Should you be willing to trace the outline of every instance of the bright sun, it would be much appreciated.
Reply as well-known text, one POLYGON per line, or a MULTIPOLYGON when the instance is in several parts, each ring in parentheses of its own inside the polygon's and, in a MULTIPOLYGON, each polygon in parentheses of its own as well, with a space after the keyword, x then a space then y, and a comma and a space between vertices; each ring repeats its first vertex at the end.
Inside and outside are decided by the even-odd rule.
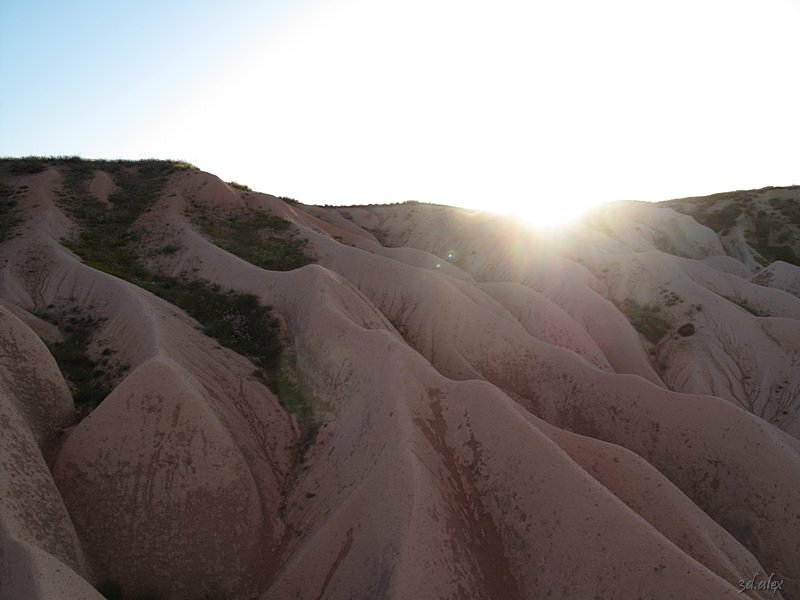
POLYGON ((535 203, 517 202, 508 204, 502 208, 502 212, 521 218, 525 223, 534 228, 542 230, 555 230, 565 227, 581 217, 589 207, 589 203, 584 203, 573 201, 559 200, 545 203, 535 203))

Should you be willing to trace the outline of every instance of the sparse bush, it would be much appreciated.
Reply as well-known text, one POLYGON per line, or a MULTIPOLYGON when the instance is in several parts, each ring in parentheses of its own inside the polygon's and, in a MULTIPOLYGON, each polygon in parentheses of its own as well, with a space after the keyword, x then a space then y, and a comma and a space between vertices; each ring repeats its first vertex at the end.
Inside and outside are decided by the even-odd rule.
POLYGON ((723 235, 727 233, 735 226, 739 217, 742 213, 742 209, 738 203, 731 203, 717 211, 705 210, 701 210, 694 214, 694 218, 699 222, 716 232, 723 235))
POLYGON ((171 162, 176 170, 198 170, 200 169, 188 161, 178 160, 173 160, 171 162))
POLYGON ((678 304, 683 302, 683 299, 680 295, 673 291, 669 291, 665 289, 661 289, 661 294, 664 299, 666 306, 674 306, 678 304))
POLYGON ((756 308, 749 304, 747 300, 739 296, 732 297, 730 296, 723 296, 728 300, 739 306, 749 312, 755 316, 763 316, 761 312, 756 308))
MULTIPOLYGON (((94 333, 102 323, 101 319, 81 314, 76 307, 59 315, 50 314, 40 315, 57 324, 64 335, 63 341, 48 343, 48 348, 55 359, 63 375, 69 384, 76 405, 91 408, 100 404, 111 391, 110 374, 106 369, 109 360, 105 357, 100 363, 89 356, 88 347, 94 333)), ((110 355, 103 352, 104 357, 110 355)))
POLYGON ((678 256, 681 255, 669 239, 664 234, 658 233, 653 237, 652 244, 659 250, 665 253, 678 256))
POLYGON ((755 248, 766 260, 768 264, 780 260, 800 267, 800 258, 794 250, 789 245, 781 245, 777 246, 771 245, 755 246, 755 248))
POLYGON ((38 157, 25 157, 18 159, 13 159, 10 163, 9 171, 13 175, 17 175, 36 174, 44 171, 47 167, 45 163, 38 157))
POLYGON ((677 330, 680 335, 684 337, 689 337, 695 333, 695 326, 691 323, 686 323, 677 330))
POLYGON ((301 424, 308 425, 313 425, 314 421, 314 416, 310 404, 303 395, 296 384, 290 381, 284 376, 278 376, 276 393, 282 406, 288 411, 296 415, 301 424))
POLYGON ((0 183, 0 243, 10 238, 11 233, 18 224, 22 222, 16 200, 13 197, 13 191, 9 186, 0 183))
POLYGON ((225 219, 219 217, 202 219, 209 216, 201 213, 196 221, 205 234, 210 236, 216 245, 259 267, 269 270, 286 271, 301 267, 314 262, 314 257, 307 253, 307 241, 299 237, 288 220, 269 212, 247 209, 237 213, 229 213, 225 219))
POLYGON ((641 305, 632 299, 627 299, 623 304, 621 309, 633 326, 638 331, 651 343, 656 344, 669 332, 670 327, 669 322, 660 315, 660 307, 657 305, 641 305))
POLYGON ((239 183, 235 181, 231 181, 227 184, 234 188, 243 191, 250 192, 254 191, 251 188, 246 185, 239 183))

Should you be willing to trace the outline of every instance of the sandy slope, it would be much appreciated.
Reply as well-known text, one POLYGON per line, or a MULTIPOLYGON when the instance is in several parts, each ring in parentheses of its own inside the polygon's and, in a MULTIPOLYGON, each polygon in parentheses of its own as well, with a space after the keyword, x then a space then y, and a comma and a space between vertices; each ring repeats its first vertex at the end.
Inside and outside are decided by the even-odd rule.
POLYGON ((381 232, 390 243, 409 243, 428 251, 454 254, 456 263, 479 280, 517 280, 548 296, 585 328, 617 373, 635 373, 657 384, 662 381, 676 391, 717 394, 768 420, 797 437, 800 433, 800 359, 792 342, 800 314, 800 303, 782 288, 790 283, 767 287, 763 283, 769 280, 790 282, 794 266, 779 262, 759 276, 763 285, 753 285, 750 270, 733 258, 713 253, 723 251, 721 244, 712 240, 713 231, 671 211, 638 203, 622 203, 588 220, 600 238, 568 232, 565 240, 544 236, 523 236, 516 227, 495 216, 495 236, 489 234, 491 217, 433 207, 425 217, 426 227, 412 217, 424 207, 407 205, 339 210, 363 225, 381 232), (658 306, 670 329, 659 344, 636 343, 637 334, 616 307, 628 299, 658 306), (657 250, 644 234, 652 238, 654 230, 670 253, 657 250), (676 332, 685 323, 693 324, 696 334, 685 338, 676 332), (765 321, 765 316, 787 319, 780 328, 765 321), (506 235, 506 243, 498 243, 498 231, 506 235), (789 333, 777 335, 784 341, 775 341, 777 328, 789 333), (622 243, 605 242, 614 234, 622 243), (777 279, 771 274, 776 268, 782 273, 777 279))
MULTIPOLYGON (((205 589, 227 594, 257 590, 268 573, 265 568, 282 539, 284 527, 277 514, 289 468, 296 427, 267 388, 251 380, 252 364, 199 334, 190 320, 167 303, 130 284, 82 265, 72 254, 46 235, 17 238, 4 275, 5 291, 12 301, 39 310, 65 301, 87 308, 104 321, 95 338, 132 369, 104 404, 74 429, 59 451, 54 468, 55 478, 100 580, 115 580, 125 589, 183 595, 197 586, 198 572, 203 575, 205 589), (196 526, 202 513, 205 522, 217 522, 218 531, 196 526), (35 252, 37 259, 35 275, 24 259, 35 252), (231 551, 232 546, 245 548, 241 555, 231 551), (203 540, 216 540, 208 548, 203 540), (193 530, 198 537, 184 535, 193 530)), ((44 207, 40 201, 41 217, 59 223, 59 212, 52 203, 44 207)))
MULTIPOLYGON (((63 581, 75 589, 110 578, 130 593, 157 592, 168 599, 215 593, 234 598, 703 598, 739 598, 739 581, 773 571, 783 582, 783 594, 750 592, 752 598, 800 598, 800 465, 798 372, 800 302, 791 292, 792 270, 778 265, 760 280, 731 256, 712 231, 667 208, 620 205, 563 238, 534 236, 505 219, 446 207, 415 205, 329 209, 285 203, 274 197, 235 189, 206 173, 174 173, 156 206, 140 219, 144 242, 168 239, 181 250, 151 259, 151 267, 172 274, 189 272, 227 288, 254 293, 280 315, 303 394, 313 403, 320 426, 313 444, 300 455, 300 426, 252 375, 253 364, 204 336, 184 313, 140 288, 85 266, 58 242, 73 226, 54 201, 59 175, 53 170, 27 178, 25 234, 3 244, 0 298, 19 315, 68 301, 104 318, 91 342, 94 353, 108 348, 131 367, 104 402, 65 436, 49 475, 31 431, 46 439, 73 411, 55 365, 31 329, 0 306, 3 342, 21 337, 42 356, 29 363, 55 391, 33 394, 63 408, 22 412, 20 398, 31 397, 31 386, 2 384, 30 464, 76 534, 73 553, 29 534, 4 537, 6 547, 36 567, 5 567, 7 589, 25 589, 28 581, 63 581), (192 212, 202 206, 220 212, 254 206, 293 220, 319 262, 287 273, 265 271, 219 248, 192 225, 192 212), (641 336, 620 309, 628 299, 658 307, 667 331, 655 344, 641 336), (68 562, 72 570, 58 579, 54 561, 68 562), (688 321, 695 327, 691 336, 676 333, 688 321)), ((20 462, 18 451, 3 446, 4 465, 20 462)), ((3 524, 14 523, 14 510, 2 504, 3 524)))
POLYGON ((73 411, 72 400, 55 363, 44 345, 34 332, 4 308, 0 307, 0 422, 3 426, 0 441, 0 587, 7 598, 100 598, 85 579, 92 580, 91 572, 73 524, 48 468, 43 454, 58 435, 61 427, 69 424, 73 411))

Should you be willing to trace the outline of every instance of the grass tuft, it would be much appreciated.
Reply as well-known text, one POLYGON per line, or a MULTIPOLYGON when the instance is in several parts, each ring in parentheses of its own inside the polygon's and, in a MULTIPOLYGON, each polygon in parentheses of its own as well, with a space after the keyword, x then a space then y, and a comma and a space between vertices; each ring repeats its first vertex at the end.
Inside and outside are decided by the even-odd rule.
POLYGON ((17 201, 13 198, 14 192, 10 187, 4 184, 0 183, 0 243, 10 238, 15 227, 22 222, 19 209, 17 206, 17 201))
POLYGON ((85 415, 102 402, 112 390, 112 383, 116 376, 121 375, 129 366, 111 360, 113 352, 110 348, 104 349, 99 360, 94 360, 89 354, 89 346, 93 336, 104 320, 82 313, 78 306, 55 312, 39 312, 39 317, 57 326, 64 336, 63 341, 47 343, 48 348, 55 359, 63 375, 69 386, 79 415, 85 415))
POLYGON ((235 181, 231 181, 227 183, 232 187, 241 191, 252 192, 253 190, 248 186, 235 181))
POLYGON ((747 311, 755 316, 760 317, 765 315, 755 307, 749 304, 747 300, 739 296, 727 296, 723 295, 723 297, 747 311))
POLYGON ((627 299, 620 308, 637 331, 643 335, 650 343, 657 344, 669 332, 670 328, 669 322, 661 316, 659 306, 655 304, 647 305, 641 305, 632 299, 627 299))
POLYGON ((216 245, 263 269, 277 271, 288 271, 313 263, 315 258, 307 252, 308 241, 298 236, 290 221, 269 212, 252 209, 243 209, 237 212, 227 213, 224 217, 214 214, 195 205, 197 212, 195 221, 204 233, 210 237, 216 245))

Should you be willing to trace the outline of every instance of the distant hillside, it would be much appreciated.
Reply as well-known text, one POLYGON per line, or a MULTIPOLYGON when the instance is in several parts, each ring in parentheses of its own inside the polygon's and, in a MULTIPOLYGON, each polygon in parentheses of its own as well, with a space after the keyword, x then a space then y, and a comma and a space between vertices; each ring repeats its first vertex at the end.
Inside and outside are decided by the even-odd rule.
POLYGON ((680 199, 661 203, 664 205, 691 216, 717 233, 728 251, 735 255, 739 255, 742 238, 753 251, 753 256, 760 265, 765 266, 777 260, 800 266, 800 186, 785 187, 770 187, 762 189, 722 193, 709 196, 680 199))
POLYGON ((115 161, 33 157, 0 161, 0 596, 11 599, 356 599, 460 598, 473 600, 611 598, 800 600, 800 282, 797 188, 771 189, 660 203, 622 202, 601 207, 561 232, 538 232, 510 217, 426 203, 321 208, 257 192, 178 161, 115 161))

